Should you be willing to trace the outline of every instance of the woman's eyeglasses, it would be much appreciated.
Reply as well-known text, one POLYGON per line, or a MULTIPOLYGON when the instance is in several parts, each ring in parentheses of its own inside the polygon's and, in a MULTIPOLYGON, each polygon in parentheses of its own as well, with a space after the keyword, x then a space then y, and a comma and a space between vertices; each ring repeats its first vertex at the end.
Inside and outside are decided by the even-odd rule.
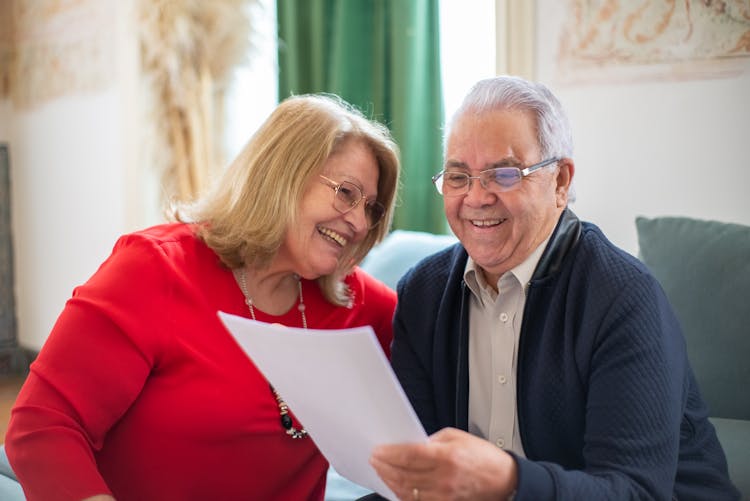
POLYGON ((385 208, 381 203, 376 200, 368 200, 360 188, 356 185, 348 181, 343 181, 338 183, 322 175, 319 175, 323 183, 334 190, 334 194, 333 207, 339 212, 344 214, 352 210, 363 200, 365 201, 364 208, 369 230, 378 225, 385 213, 385 208))

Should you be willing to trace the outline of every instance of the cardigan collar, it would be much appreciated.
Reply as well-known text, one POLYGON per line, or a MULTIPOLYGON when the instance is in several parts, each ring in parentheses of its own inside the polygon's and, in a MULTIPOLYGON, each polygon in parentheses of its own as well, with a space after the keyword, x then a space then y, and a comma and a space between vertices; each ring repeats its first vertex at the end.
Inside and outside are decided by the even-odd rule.
POLYGON ((532 277, 532 281, 541 279, 556 273, 560 268, 565 258, 569 252, 577 243, 581 234, 581 223, 577 216, 567 207, 562 213, 559 219, 545 250, 542 255, 532 277))

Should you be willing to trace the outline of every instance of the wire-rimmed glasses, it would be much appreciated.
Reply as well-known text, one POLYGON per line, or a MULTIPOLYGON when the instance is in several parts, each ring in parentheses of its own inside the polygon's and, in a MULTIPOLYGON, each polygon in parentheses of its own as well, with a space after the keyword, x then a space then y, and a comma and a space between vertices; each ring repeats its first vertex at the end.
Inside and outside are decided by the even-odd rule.
POLYGON ((445 196, 458 196, 467 194, 471 187, 472 180, 477 179, 486 190, 497 193, 510 191, 516 188, 522 179, 537 170, 561 160, 559 157, 553 157, 522 169, 515 167, 499 167, 483 170, 476 176, 472 176, 465 172, 448 170, 443 170, 431 178, 439 194, 445 196))
POLYGON ((384 206, 376 200, 368 200, 359 187, 355 184, 348 181, 337 182, 320 174, 323 183, 334 190, 334 194, 333 207, 339 212, 344 214, 352 210, 363 200, 365 201, 365 214, 368 225, 368 229, 372 229, 380 223, 386 211, 384 206))

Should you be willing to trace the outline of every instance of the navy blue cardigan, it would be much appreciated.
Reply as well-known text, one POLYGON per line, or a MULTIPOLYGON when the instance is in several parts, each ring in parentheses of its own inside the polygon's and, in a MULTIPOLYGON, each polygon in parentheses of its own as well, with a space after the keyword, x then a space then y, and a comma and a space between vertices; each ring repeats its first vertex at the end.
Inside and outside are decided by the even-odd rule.
MULTIPOLYGON (((529 283, 519 346, 517 397, 520 432, 526 458, 517 457, 519 480, 515 500, 580 499, 739 499, 739 494, 729 481, 725 458, 689 365, 684 340, 677 320, 660 285, 641 262, 610 243, 596 226, 582 222, 568 209, 562 215, 529 283)), ((421 261, 399 281, 392 350, 392 365, 428 434, 448 426, 468 430, 468 288, 462 278, 468 255, 459 243, 421 261)))

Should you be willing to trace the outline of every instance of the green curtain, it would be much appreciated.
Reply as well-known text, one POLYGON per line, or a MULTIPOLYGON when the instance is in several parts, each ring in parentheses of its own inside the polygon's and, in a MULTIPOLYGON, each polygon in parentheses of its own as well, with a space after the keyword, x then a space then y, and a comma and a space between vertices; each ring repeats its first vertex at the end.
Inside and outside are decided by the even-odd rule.
POLYGON ((402 182, 393 228, 443 233, 446 229, 441 200, 429 179, 439 169, 442 162, 442 126, 443 112, 442 89, 440 73, 438 0, 277 0, 277 15, 279 27, 279 95, 281 99, 293 94, 328 92, 337 94, 360 109, 368 116, 384 123, 389 127, 401 150, 402 182))

